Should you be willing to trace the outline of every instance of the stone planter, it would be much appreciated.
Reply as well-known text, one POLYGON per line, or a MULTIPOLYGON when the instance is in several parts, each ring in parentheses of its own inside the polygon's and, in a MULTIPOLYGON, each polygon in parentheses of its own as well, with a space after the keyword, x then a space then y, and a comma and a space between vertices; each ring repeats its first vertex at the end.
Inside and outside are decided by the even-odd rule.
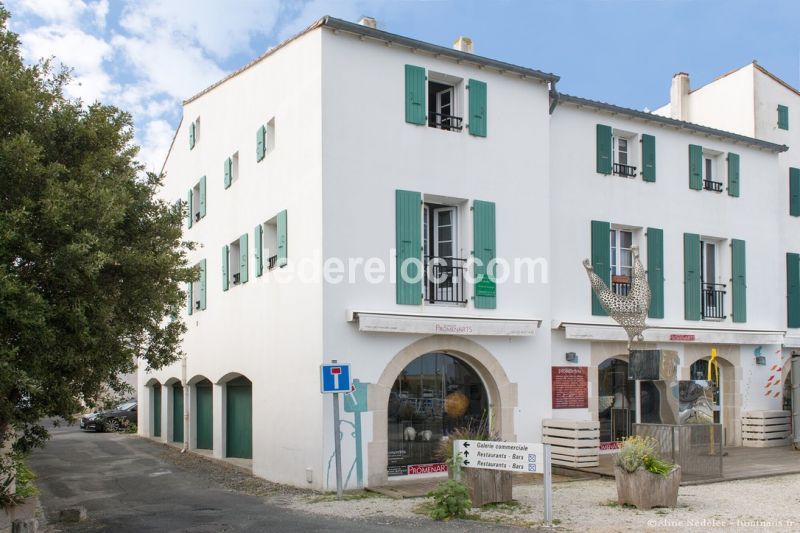
POLYGON ((675 465, 673 469, 666 477, 652 473, 640 467, 635 472, 628 472, 619 466, 615 466, 615 476, 619 505, 628 504, 646 510, 655 507, 676 507, 679 486, 681 479, 681 470, 679 465, 675 465))
MULTIPOLYGON (((511 472, 474 468, 467 468, 465 467, 461 469, 461 480, 468 488, 473 507, 480 507, 486 504, 491 503, 508 502, 512 500, 512 479, 511 472)), ((452 471, 448 474, 452 479, 452 471)))

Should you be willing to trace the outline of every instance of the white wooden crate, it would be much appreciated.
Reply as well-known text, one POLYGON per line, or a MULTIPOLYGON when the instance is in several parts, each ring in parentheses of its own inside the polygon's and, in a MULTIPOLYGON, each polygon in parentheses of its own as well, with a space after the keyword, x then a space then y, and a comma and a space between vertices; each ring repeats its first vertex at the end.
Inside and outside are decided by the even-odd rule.
POLYGON ((543 424, 543 443, 551 445, 551 453, 552 463, 556 465, 576 467, 592 467, 599 466, 599 422, 564 419, 544 419, 543 424))
POLYGON ((742 444, 746 447, 773 447, 789 445, 791 441, 791 411, 778 411, 754 411, 746 412, 742 418, 742 444))

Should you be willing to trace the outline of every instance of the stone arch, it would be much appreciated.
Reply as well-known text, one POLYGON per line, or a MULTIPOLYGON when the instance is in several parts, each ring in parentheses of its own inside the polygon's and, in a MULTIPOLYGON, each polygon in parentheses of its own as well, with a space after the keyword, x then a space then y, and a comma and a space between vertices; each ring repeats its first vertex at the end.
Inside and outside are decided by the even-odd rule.
POLYGON ((150 377, 148 381, 145 383, 145 387, 152 387, 156 385, 161 385, 161 383, 154 377, 150 377))
MULTIPOLYGON (((742 396, 740 392, 740 369, 725 356, 718 354, 716 359, 720 367, 721 379, 722 418, 724 437, 725 446, 741 446, 741 408, 742 396)), ((691 379, 690 372, 691 366, 699 360, 709 360, 710 356, 706 353, 698 353, 694 350, 694 353, 687 353, 684 362, 684 379, 691 379)), ((726 355, 726 350, 717 350, 726 355)))
POLYGON ((218 385, 223 385, 228 382, 238 378, 244 378, 249 379, 245 374, 238 372, 228 372, 214 382, 218 385))
POLYGON ((504 440, 515 441, 516 437, 514 425, 514 411, 518 404, 517 384, 510 381, 504 369, 494 356, 486 348, 467 338, 455 336, 436 335, 423 338, 412 343, 395 354, 385 368, 377 382, 369 386, 369 405, 374 406, 372 439, 368 444, 368 486, 378 486, 388 482, 388 404, 391 390, 395 380, 410 362, 428 353, 437 352, 448 354, 463 361, 472 367, 481 379, 489 397, 492 428, 499 433, 504 440))

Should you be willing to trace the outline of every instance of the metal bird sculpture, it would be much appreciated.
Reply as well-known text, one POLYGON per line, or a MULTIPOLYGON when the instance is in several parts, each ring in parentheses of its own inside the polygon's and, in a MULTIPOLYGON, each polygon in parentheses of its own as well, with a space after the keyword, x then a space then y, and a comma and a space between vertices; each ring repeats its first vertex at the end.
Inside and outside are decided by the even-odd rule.
POLYGON ((616 294, 595 272, 589 259, 584 259, 583 264, 589 277, 594 292, 603 308, 627 333, 629 350, 633 341, 643 341, 643 332, 647 327, 645 322, 650 306, 651 294, 645 271, 640 261, 638 247, 632 245, 631 250, 633 262, 633 267, 631 285, 627 295, 616 294))

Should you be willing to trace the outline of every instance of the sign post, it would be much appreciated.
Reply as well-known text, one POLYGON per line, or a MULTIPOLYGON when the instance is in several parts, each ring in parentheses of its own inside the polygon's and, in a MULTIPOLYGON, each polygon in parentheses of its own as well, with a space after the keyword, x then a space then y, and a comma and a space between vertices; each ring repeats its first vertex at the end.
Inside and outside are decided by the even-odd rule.
POLYGON ((349 364, 338 364, 336 360, 332 360, 330 364, 321 364, 321 393, 332 393, 333 404, 334 441, 335 455, 335 462, 337 493, 337 498, 341 499, 343 490, 342 483, 341 452, 341 445, 339 437, 340 424, 339 403, 339 392, 349 392, 351 389, 349 364))
POLYGON ((549 444, 490 441, 456 440, 454 444, 454 454, 461 454, 462 459, 461 466, 471 468, 478 468, 516 472, 535 473, 542 473, 544 477, 544 519, 549 525, 552 521, 552 487, 551 464, 551 450, 549 444))

